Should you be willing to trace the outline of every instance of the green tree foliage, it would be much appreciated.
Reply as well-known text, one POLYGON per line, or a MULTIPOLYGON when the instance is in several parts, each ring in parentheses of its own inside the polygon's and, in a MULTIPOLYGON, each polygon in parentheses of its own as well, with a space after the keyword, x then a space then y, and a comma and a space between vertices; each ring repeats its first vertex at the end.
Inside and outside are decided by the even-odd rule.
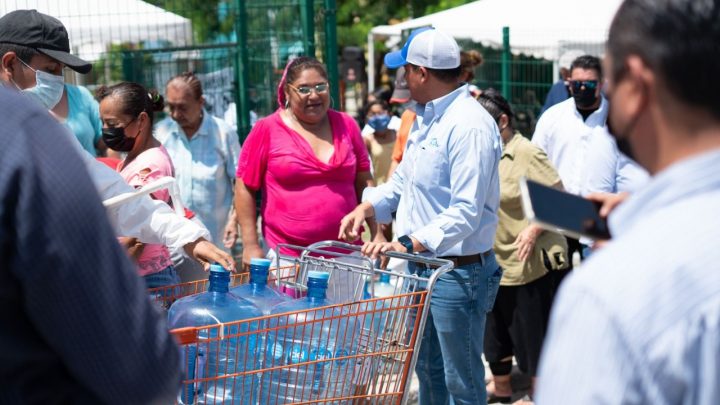
POLYGON ((231 0, 145 0, 146 2, 184 17, 190 19, 192 23, 194 39, 198 43, 214 42, 221 37, 229 35, 234 31, 234 22, 236 18, 236 12, 235 2, 231 0))
MULTIPOLYGON (((339 47, 353 45, 360 46, 366 43, 367 35, 372 27, 402 21, 412 17, 419 17, 468 3, 473 0, 404 0, 398 1, 376 0, 337 0, 338 42, 339 47)), ((382 50, 382 44, 376 45, 382 50)))

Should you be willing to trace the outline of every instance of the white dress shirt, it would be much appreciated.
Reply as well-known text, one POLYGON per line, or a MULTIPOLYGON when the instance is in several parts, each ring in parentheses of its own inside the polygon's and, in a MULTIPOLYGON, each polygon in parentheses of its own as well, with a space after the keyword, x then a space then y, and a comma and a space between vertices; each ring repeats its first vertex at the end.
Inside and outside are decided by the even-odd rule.
POLYGON ((415 238, 432 254, 439 256, 461 256, 482 253, 492 249, 498 219, 499 191, 498 165, 501 154, 501 141, 497 126, 492 118, 469 93, 468 86, 464 85, 447 95, 416 107, 417 117, 409 136, 403 159, 390 180, 381 186, 364 189, 363 200, 373 204, 377 220, 382 223, 388 223, 392 220, 391 213, 397 210, 397 235, 409 235, 415 238))
MULTIPOLYGON (((145 243, 163 244, 174 250, 181 250, 183 246, 196 240, 201 237, 210 238, 209 231, 185 218, 178 216, 165 202, 152 199, 148 196, 144 196, 107 210, 108 216, 118 236, 134 237, 145 243)), ((102 201, 121 194, 134 191, 118 173, 99 161, 83 149, 76 137, 68 131, 62 131, 66 136, 72 140, 72 144, 76 146, 85 163, 87 169, 102 201)))
POLYGON ((649 181, 649 174, 635 162, 628 158, 618 150, 616 142, 605 126, 599 126, 594 128, 588 142, 588 155, 585 163, 587 168, 580 195, 585 195, 596 192, 614 193, 623 192, 634 192, 640 188, 649 181))
POLYGON ((720 396, 720 250, 717 246, 720 236, 720 217, 716 214, 720 203, 720 150, 716 150, 677 163, 658 174, 646 185, 616 209, 610 218, 610 229, 614 236, 610 243, 595 253, 564 282, 554 305, 550 326, 541 358, 536 399, 538 404, 651 404, 655 405, 686 404, 717 404, 720 396))
POLYGON ((611 140, 603 139, 593 140, 597 128, 604 128, 607 116, 608 102, 603 96, 599 108, 584 120, 582 116, 577 110, 574 99, 570 98, 549 108, 539 119, 533 136, 532 142, 546 152, 548 157, 557 170, 566 191, 579 195, 590 191, 586 183, 589 176, 597 167, 614 170, 617 152, 611 140), (593 167, 589 166, 590 161, 599 166, 593 167))

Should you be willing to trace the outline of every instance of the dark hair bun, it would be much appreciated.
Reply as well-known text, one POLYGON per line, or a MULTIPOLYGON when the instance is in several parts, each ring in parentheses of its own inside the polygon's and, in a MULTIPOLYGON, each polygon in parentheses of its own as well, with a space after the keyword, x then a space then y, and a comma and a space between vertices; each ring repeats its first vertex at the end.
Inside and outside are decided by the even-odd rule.
POLYGON ((155 89, 150 89, 148 95, 151 101, 152 111, 158 112, 163 110, 165 105, 163 96, 155 89))

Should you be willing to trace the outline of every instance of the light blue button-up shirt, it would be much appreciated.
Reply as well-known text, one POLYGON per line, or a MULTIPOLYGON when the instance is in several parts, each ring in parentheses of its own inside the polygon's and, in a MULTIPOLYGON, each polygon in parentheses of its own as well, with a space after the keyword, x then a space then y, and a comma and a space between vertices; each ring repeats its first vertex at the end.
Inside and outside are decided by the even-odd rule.
POLYGON ((397 210, 397 220, 398 235, 411 235, 433 254, 440 256, 472 255, 492 249, 498 217, 499 189, 498 166, 501 154, 501 141, 497 126, 492 118, 469 93, 468 86, 464 85, 442 97, 416 107, 417 117, 408 140, 403 159, 390 181, 376 188, 366 188, 362 199, 373 204, 377 221, 384 223, 392 222, 391 213, 397 210))
POLYGON ((536 399, 538 404, 717 404, 720 397, 720 235, 720 151, 716 150, 675 164, 660 173, 616 210, 609 220, 613 241, 593 255, 564 282, 553 308, 550 327, 541 359, 536 399))
POLYGON ((215 243, 221 245, 225 226, 233 198, 233 184, 240 147, 237 135, 224 121, 204 111, 202 124, 196 133, 189 139, 176 122, 169 117, 158 123, 155 128, 155 136, 167 150, 172 160, 183 203, 193 211, 210 232, 215 243))

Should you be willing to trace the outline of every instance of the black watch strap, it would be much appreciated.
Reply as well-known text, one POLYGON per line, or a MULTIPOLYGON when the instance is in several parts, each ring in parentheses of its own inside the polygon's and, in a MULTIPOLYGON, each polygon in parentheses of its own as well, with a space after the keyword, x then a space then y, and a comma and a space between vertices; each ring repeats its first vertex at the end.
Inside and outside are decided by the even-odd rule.
POLYGON ((405 235, 398 238, 398 242, 402 244, 406 249, 408 254, 409 253, 413 253, 413 243, 409 236, 405 235))

